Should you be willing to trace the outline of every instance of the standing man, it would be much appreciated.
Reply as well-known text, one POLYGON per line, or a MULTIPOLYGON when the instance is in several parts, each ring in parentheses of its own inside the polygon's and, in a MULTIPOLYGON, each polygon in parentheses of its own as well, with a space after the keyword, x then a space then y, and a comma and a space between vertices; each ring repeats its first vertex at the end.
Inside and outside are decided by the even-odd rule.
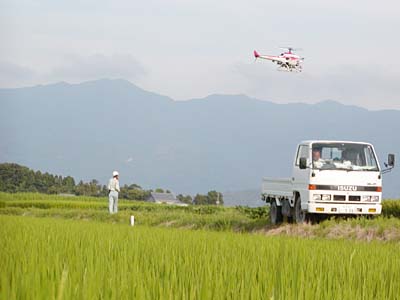
POLYGON ((109 192, 109 210, 110 214, 117 213, 118 211, 118 193, 120 192, 119 181, 119 174, 117 171, 113 171, 113 176, 114 177, 109 180, 108 188, 109 192))

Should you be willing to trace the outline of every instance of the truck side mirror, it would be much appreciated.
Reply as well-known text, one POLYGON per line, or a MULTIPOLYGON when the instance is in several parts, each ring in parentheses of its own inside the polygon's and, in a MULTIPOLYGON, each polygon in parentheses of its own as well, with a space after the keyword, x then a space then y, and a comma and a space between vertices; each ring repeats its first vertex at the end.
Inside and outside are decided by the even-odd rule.
POLYGON ((395 155, 393 154, 388 154, 388 161, 387 165, 391 167, 394 167, 395 161, 395 155))
POLYGON ((299 161, 299 168, 302 169, 306 169, 307 167, 307 158, 303 157, 301 157, 299 161))

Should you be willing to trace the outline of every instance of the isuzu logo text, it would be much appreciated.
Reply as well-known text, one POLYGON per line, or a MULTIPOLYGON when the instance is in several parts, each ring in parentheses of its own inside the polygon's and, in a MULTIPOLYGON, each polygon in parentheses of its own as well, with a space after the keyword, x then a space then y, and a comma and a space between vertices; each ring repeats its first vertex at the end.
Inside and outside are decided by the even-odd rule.
POLYGON ((344 186, 338 186, 338 191, 357 191, 357 186, 348 186, 342 185, 344 186))

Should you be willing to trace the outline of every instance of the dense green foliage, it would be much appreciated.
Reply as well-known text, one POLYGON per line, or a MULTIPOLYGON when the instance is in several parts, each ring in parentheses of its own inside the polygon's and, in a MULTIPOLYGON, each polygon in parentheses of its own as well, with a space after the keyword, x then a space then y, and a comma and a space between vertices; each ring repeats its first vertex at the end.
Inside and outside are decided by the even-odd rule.
POLYGON ((58 193, 70 193, 74 192, 75 186, 75 180, 69 176, 65 177, 52 175, 48 173, 42 173, 39 171, 36 172, 26 167, 10 163, 2 163, 0 166, 0 191, 11 192, 37 192, 53 194, 58 193))
POLYGON ((151 190, 145 190, 143 189, 139 186, 135 184, 130 184, 132 185, 124 185, 121 187, 121 191, 119 194, 119 198, 122 199, 132 200, 143 201, 147 199, 150 195, 151 190))
POLYGON ((384 200, 382 204, 383 205, 383 209, 382 213, 386 216, 390 216, 400 218, 400 201, 398 200, 384 200))
POLYGON ((217 204, 219 205, 223 205, 223 195, 220 193, 216 191, 211 191, 206 195, 197 194, 194 198, 193 201, 194 204, 199 205, 213 205, 217 204))
POLYGON ((70 176, 65 177, 37 171, 36 172, 24 166, 12 163, 2 163, 0 166, 0 191, 13 193, 20 192, 37 192, 49 194, 70 194, 92 196, 105 196, 108 192, 105 186, 100 185, 98 181, 94 179, 86 184, 82 180, 76 185, 74 178, 70 176))
POLYGON ((185 195, 187 196, 180 194, 179 193, 176 197, 177 199, 183 203, 189 204, 193 204, 193 200, 191 196, 189 195, 185 195))
POLYGON ((226 232, 222 233, 168 229, 77 221, 7 216, 0 216, 0 243, 2 247, 0 254, 0 298, 5 299, 397 299, 400 288, 400 261, 398 244, 368 243, 345 241, 314 240, 284 237, 267 237, 259 235, 240 235, 226 232))
POLYGON ((269 217, 269 207, 267 206, 252 208, 244 206, 237 206, 237 209, 248 216, 253 219, 268 219, 269 217))

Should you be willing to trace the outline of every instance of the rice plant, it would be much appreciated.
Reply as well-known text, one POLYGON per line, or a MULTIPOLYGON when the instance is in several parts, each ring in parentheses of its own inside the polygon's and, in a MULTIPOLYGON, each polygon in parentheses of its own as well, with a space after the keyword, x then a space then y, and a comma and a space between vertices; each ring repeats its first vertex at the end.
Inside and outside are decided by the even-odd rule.
POLYGON ((0 298, 5 299, 394 299, 398 298, 400 289, 400 245, 396 243, 366 243, 341 240, 305 239, 289 237, 269 237, 228 232, 195 231, 179 229, 138 226, 132 227, 123 224, 12 216, 0 216, 0 243, 2 248, 0 252, 0 298))

